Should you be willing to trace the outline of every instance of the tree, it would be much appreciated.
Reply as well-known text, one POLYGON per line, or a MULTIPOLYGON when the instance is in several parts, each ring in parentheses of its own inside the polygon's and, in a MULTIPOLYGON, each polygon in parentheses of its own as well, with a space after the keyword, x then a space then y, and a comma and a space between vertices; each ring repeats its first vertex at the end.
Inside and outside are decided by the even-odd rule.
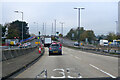
POLYGON ((59 37, 63 37, 63 35, 61 34, 59 34, 59 37))
POLYGON ((120 39, 120 35, 117 35, 117 39, 120 39))
POLYGON ((23 39, 25 39, 29 37, 30 37, 29 33, 28 29, 29 31, 29 27, 27 27, 28 23, 16 20, 17 21, 14 21, 11 23, 10 24, 8 27, 8 33, 7 38, 13 39, 15 37, 20 37, 18 38, 22 39, 22 23, 23 25, 23 39))
POLYGON ((94 39, 95 41, 95 36, 94 31, 90 30, 84 30, 84 28, 83 27, 79 28, 79 27, 76 29, 72 29, 68 32, 66 36, 67 38, 76 40, 85 41, 86 38, 88 38, 88 41, 91 43, 94 39), (72 38, 72 34, 74 34, 74 38, 72 38), (79 32, 80 30, 80 34, 79 32), (80 36, 80 37, 79 38, 79 36, 80 36))
POLYGON ((0 28, 2 29, 2 37, 6 36, 5 35, 6 30, 6 26, 4 26, 0 24, 0 28))
POLYGON ((91 30, 87 30, 86 33, 87 33, 87 37, 90 44, 94 39, 95 41, 95 35, 93 31, 91 30))
POLYGON ((117 37, 114 33, 110 32, 107 36, 108 41, 112 41, 111 42, 115 39, 117 39, 117 37))

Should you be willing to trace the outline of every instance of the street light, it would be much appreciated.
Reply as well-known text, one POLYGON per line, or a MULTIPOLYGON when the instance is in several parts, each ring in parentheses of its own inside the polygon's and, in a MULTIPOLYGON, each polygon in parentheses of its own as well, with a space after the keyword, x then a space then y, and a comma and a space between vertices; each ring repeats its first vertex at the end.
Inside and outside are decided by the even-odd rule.
POLYGON ((80 30, 81 24, 80 21, 81 23, 81 19, 80 15, 82 13, 80 13, 82 9, 83 11, 85 8, 80 7, 82 8, 75 8, 73 9, 78 9, 78 31, 79 29, 78 34, 78 44, 80 41, 80 30))
POLYGON ((22 42, 23 40, 23 12, 21 11, 15 11, 13 12, 20 13, 22 14, 22 42))
POLYGON ((118 35, 118 21, 115 21, 116 25, 116 35, 118 35))
POLYGON ((64 22, 60 22, 61 26, 61 30, 62 36, 62 44, 63 42, 63 26, 64 22))
POLYGON ((39 36, 38 26, 38 23, 36 22, 33 23, 36 24, 37 24, 37 32, 39 36))
POLYGON ((40 39, 40 31, 38 29, 38 23, 36 22, 33 23, 36 24, 37 24, 37 29, 38 37, 37 35, 38 43, 38 47, 39 45, 40 40, 39 42, 40 39))

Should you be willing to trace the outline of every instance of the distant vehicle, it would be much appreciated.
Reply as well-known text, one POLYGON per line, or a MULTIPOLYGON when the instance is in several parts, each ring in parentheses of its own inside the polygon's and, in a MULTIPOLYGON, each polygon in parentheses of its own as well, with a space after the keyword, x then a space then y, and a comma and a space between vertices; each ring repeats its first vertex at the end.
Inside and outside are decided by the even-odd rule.
POLYGON ((21 44, 17 47, 19 48, 23 48, 23 45, 21 44))
POLYGON ((79 46, 79 44, 80 43, 76 42, 75 41, 74 46, 79 46))
POLYGON ((5 43, 10 45, 11 46, 18 46, 19 44, 19 39, 7 39, 6 38, 5 43))
POLYGON ((28 47, 28 43, 23 43, 25 44, 21 44, 17 47, 22 48, 27 48, 28 47))
POLYGON ((108 40, 100 40, 100 46, 108 46, 108 40))
POLYGON ((49 48, 49 55, 53 54, 57 54, 62 55, 62 49, 59 44, 51 44, 49 48))
POLYGON ((113 40, 113 45, 118 46, 120 46, 120 40, 113 40))
POLYGON ((60 47, 62 47, 62 44, 60 42, 56 43, 60 45, 60 47))
POLYGON ((26 44, 25 42, 23 45, 23 48, 27 48, 28 46, 27 42, 26 44))
POLYGON ((29 42, 26 43, 28 44, 26 45, 31 46, 31 43, 29 42))
POLYGON ((16 46, 18 44, 14 41, 11 41, 10 44, 10 46, 16 46))
POLYGON ((52 41, 51 37, 45 37, 44 40, 44 45, 45 47, 49 47, 51 45, 52 41))

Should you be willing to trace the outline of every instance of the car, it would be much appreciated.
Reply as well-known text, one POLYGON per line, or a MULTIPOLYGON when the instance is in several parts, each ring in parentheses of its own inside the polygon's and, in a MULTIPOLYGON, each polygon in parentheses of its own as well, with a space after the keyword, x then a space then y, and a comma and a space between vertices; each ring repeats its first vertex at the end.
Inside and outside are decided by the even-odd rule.
POLYGON ((79 44, 80 43, 76 42, 75 41, 74 46, 79 46, 79 44))
POLYGON ((61 48, 59 44, 51 44, 49 48, 49 55, 53 54, 57 54, 62 55, 62 46, 61 48))
POLYGON ((60 42, 56 43, 60 45, 60 47, 62 47, 62 44, 60 42))
POLYGON ((31 43, 29 42, 26 43, 28 44, 26 45, 31 46, 31 43))

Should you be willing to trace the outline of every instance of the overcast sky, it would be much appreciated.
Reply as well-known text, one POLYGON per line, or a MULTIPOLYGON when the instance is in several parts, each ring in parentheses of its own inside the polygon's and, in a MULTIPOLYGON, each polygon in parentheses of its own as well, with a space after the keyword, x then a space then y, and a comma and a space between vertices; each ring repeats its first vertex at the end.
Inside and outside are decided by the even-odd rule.
POLYGON ((13 11, 17 10, 25 12, 24 13, 24 21, 25 21, 29 24, 28 26, 30 29, 30 33, 38 34, 37 33, 38 30, 40 30, 42 33, 42 26, 44 21, 46 24, 46 33, 51 35, 52 23, 54 23, 54 19, 56 19, 57 23, 57 31, 61 32, 61 26, 59 22, 64 22, 64 35, 68 33, 68 31, 72 28, 76 28, 77 26, 77 10, 72 9, 75 7, 85 7, 85 10, 82 10, 81 15, 81 26, 88 30, 92 30, 94 31, 96 35, 101 34, 107 34, 110 32, 116 32, 116 25, 115 21, 119 20, 118 19, 118 2, 114 0, 110 0, 110 2, 93 2, 95 1, 89 2, 73 2, 69 1, 65 2, 54 2, 56 1, 50 2, 13 2, 15 1, 9 2, 2 2, 2 24, 10 22, 17 20, 21 20, 21 14, 18 14, 13 11), (33 23, 36 22, 38 23, 38 28, 39 28, 37 31, 37 25, 33 23))

